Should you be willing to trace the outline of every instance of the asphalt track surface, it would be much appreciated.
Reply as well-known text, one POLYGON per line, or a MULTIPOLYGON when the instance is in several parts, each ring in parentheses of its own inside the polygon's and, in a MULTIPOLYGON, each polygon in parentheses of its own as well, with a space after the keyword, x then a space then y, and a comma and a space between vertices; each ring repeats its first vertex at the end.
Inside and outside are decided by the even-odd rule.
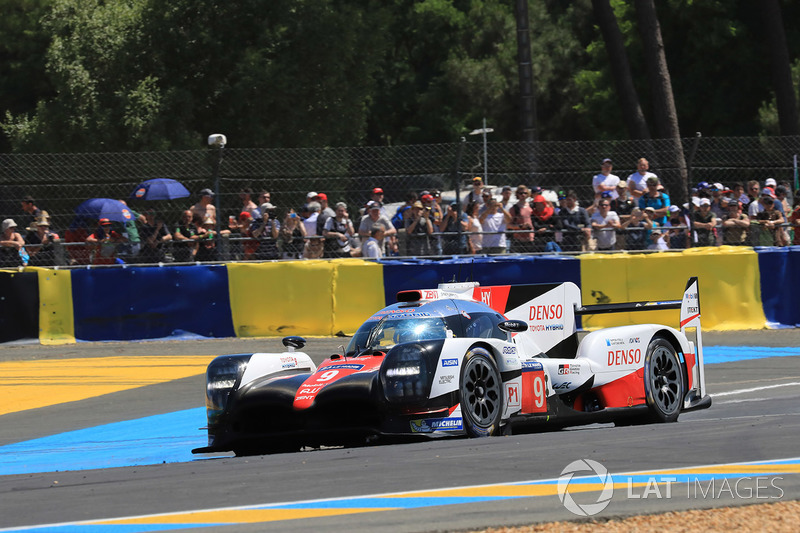
MULTIPOLYGON (((53 452, 51 469, 13 470, 16 446, 125 421, 150 420, 176 412, 196 412, 203 402, 203 367, 216 354, 282 350, 278 339, 240 339, 123 343, 85 343, 67 346, 0 346, 0 387, 5 401, 32 386, 22 378, 15 384, 11 369, 70 364, 76 369, 65 388, 51 375, 26 400, 39 407, 23 409, 10 407, 0 413, 0 527, 32 531, 156 531, 173 529, 205 531, 447 531, 580 518, 563 506, 554 487, 567 464, 580 459, 598 461, 614 476, 613 498, 596 517, 603 518, 672 510, 748 504, 800 498, 800 329, 728 333, 704 333, 704 342, 721 362, 707 365, 706 381, 715 403, 710 409, 681 415, 677 424, 618 427, 607 424, 478 440, 452 439, 344 449, 336 448, 257 457, 201 456, 182 462, 139 461, 137 466, 72 470, 77 467, 53 452), (112 370, 103 379, 113 392, 104 392, 87 369, 100 366, 112 370), (113 374, 111 361, 143 361, 138 367, 125 363, 121 374, 113 374), (147 380, 163 371, 175 378, 168 381, 147 380)), ((588 478, 581 493, 578 476, 593 472, 577 472, 569 490, 574 501, 586 508, 604 498, 598 478, 588 478)), ((310 339, 306 350, 317 363, 348 339, 310 339)), ((159 448, 140 426, 132 426, 145 439, 142 454, 159 448)), ((77 440, 65 445, 79 451, 98 444, 77 440)), ((173 440, 166 431, 164 445, 173 440)))

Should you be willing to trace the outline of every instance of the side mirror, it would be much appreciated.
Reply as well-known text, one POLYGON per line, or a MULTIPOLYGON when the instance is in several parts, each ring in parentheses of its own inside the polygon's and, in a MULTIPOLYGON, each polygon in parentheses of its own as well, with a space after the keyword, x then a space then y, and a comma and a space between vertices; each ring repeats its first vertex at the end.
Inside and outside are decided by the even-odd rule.
POLYGON ((290 351, 294 351, 296 349, 301 349, 305 346, 306 342, 304 338, 297 336, 289 336, 283 338, 282 341, 283 345, 290 351))
POLYGON ((517 332, 517 333, 526 331, 528 329, 528 325, 526 322, 518 320, 506 320, 498 324, 498 328, 503 331, 508 333, 517 332))

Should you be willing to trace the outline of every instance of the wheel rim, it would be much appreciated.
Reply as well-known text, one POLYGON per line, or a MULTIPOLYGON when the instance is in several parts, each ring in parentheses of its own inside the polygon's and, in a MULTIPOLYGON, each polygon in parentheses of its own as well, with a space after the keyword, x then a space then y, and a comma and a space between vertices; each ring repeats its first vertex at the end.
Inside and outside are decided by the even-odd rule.
POLYGON ((464 371, 464 376, 462 384, 462 408, 478 426, 488 426, 494 423, 501 405, 501 394, 500 381, 495 371, 489 362, 482 357, 473 357, 468 362, 464 371))
POLYGON ((654 351, 651 358, 650 373, 650 381, 653 400, 658 408, 665 414, 669 414, 679 409, 681 398, 681 384, 680 369, 672 352, 664 346, 659 346, 654 351))

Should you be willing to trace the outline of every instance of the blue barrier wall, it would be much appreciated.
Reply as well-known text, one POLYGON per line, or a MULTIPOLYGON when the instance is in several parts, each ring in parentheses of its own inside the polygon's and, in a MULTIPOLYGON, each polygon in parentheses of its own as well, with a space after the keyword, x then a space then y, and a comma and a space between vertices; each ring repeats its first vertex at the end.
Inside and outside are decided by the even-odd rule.
POLYGON ((765 315, 769 324, 774 327, 779 325, 800 327, 800 245, 787 248, 757 248, 758 255, 762 302, 765 315))
POLYGON ((75 338, 89 341, 151 339, 173 336, 186 332, 209 337, 235 337, 231 313, 227 269, 225 265, 196 265, 179 267, 138 267, 111 269, 77 270, 72 272, 75 338))
POLYGON ((396 302, 396 293, 403 290, 431 288, 436 288, 439 283, 457 281, 477 281, 482 285, 497 285, 572 282, 579 286, 581 281, 581 262, 577 257, 565 256, 500 256, 502 257, 455 258, 438 261, 420 259, 412 261, 406 260, 383 260, 384 274, 384 293, 387 304, 396 302))

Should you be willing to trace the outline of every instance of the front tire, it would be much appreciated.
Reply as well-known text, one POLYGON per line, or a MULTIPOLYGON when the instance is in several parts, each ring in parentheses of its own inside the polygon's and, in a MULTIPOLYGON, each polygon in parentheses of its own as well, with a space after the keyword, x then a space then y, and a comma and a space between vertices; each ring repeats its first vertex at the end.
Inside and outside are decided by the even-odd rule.
POLYGON ((658 422, 676 422, 682 407, 684 395, 683 371, 675 349, 671 343, 662 337, 657 336, 653 338, 648 347, 644 365, 644 382, 646 402, 650 410, 652 420, 658 422))
POLYGON ((464 429, 469 437, 484 437, 498 434, 503 410, 503 387, 500 373, 494 360, 487 350, 478 346, 469 350, 464 359, 462 367, 459 391, 464 429))

